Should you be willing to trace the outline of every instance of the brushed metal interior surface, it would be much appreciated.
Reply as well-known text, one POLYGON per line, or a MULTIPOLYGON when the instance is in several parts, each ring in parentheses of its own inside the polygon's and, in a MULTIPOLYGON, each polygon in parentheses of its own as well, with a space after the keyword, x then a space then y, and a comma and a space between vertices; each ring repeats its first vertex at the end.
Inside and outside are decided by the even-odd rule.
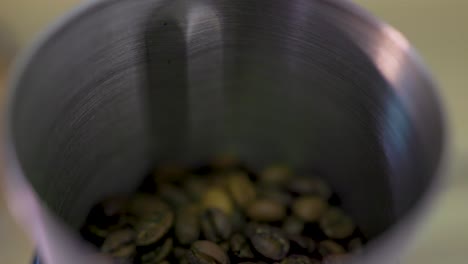
MULTIPOLYGON (((118 192, 132 192, 155 162, 178 161, 190 164, 203 162, 219 152, 232 151, 257 169, 272 162, 288 162, 299 174, 324 176, 342 198, 344 205, 369 237, 376 237, 387 233, 388 241, 399 241, 411 224, 398 223, 413 212, 427 194, 437 174, 444 146, 444 126, 439 104, 432 82, 405 39, 397 32, 347 1, 305 0, 275 1, 235 1, 203 0, 191 1, 139 0, 104 1, 90 2, 53 30, 30 54, 20 67, 13 85, 9 116, 10 158, 15 167, 9 178, 24 178, 52 214, 53 221, 77 229, 92 204, 107 195, 118 192)), ((30 217, 44 218, 43 236, 56 226, 39 213, 30 217)))

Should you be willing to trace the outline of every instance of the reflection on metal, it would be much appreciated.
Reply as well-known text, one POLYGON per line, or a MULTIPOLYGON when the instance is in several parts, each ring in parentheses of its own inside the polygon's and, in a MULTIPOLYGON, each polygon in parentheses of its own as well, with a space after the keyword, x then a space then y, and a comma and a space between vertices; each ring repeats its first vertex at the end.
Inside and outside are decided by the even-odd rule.
POLYGON ((407 73, 402 71, 405 69, 406 60, 408 52, 410 52, 410 44, 397 30, 383 23, 381 27, 383 37, 377 36, 374 42, 376 48, 371 56, 375 59, 376 66, 385 77, 392 83, 399 83, 401 77, 407 73))

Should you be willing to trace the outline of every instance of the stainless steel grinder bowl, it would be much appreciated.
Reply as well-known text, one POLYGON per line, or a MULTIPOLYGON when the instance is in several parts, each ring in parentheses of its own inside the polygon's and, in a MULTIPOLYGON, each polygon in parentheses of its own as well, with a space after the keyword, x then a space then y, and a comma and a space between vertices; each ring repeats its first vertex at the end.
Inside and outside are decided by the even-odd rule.
POLYGON ((191 0, 100 0, 87 3, 50 30, 20 61, 11 85, 7 126, 8 197, 12 211, 38 244, 41 256, 47 264, 82 263, 108 263, 108 259, 83 245, 76 232, 93 203, 108 195, 133 191, 154 163, 168 161, 196 164, 208 160, 218 153, 233 152, 255 169, 276 162, 288 162, 299 174, 323 176, 340 195, 346 208, 369 237, 374 238, 364 253, 353 259, 358 263, 396 263, 434 196, 444 150, 445 127, 434 85, 406 39, 388 25, 377 20, 351 2, 336 0, 191 0))

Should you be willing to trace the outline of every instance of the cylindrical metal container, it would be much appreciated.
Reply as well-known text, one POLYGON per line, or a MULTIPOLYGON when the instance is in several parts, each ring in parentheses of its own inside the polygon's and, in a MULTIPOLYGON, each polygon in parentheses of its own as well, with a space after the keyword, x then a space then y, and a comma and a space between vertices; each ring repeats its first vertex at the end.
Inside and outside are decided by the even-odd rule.
POLYGON ((349 1, 313 0, 102 0, 88 2, 51 29, 20 61, 11 84, 7 125, 8 198, 12 211, 37 243, 41 258, 48 264, 91 263, 109 263, 108 259, 86 245, 79 237, 77 231, 93 203, 111 194, 132 192, 154 164, 170 160, 194 165, 226 151, 236 154, 255 169, 273 162, 286 162, 299 172, 305 174, 314 172, 324 176, 342 198, 344 208, 349 211, 367 236, 373 238, 365 251, 353 260, 361 264, 396 263, 434 196, 442 165, 446 131, 440 104, 433 82, 406 39, 398 32, 349 1))

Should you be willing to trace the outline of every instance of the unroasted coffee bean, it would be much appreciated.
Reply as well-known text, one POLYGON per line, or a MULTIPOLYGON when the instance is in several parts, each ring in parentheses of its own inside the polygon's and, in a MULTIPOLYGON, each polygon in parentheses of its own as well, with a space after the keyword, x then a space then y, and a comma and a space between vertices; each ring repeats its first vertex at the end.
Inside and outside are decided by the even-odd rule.
POLYGON ((298 198, 294 201, 292 206, 292 210, 296 216, 304 221, 309 222, 314 222, 319 220, 319 219, 327 209, 328 205, 325 200, 317 196, 303 196, 298 198))
POLYGON ((286 218, 283 223, 282 228, 286 234, 293 235, 297 235, 302 233, 304 229, 304 222, 300 219, 294 216, 290 216, 286 218))
POLYGON ((281 261, 281 264, 320 264, 320 261, 307 257, 309 256, 297 255, 292 255, 286 258, 281 261))
POLYGON ((175 234, 179 243, 183 245, 188 245, 199 239, 200 233, 199 209, 198 206, 191 204, 193 205, 188 205, 178 210, 176 215, 175 226, 175 234))
POLYGON ((267 183, 273 185, 280 185, 286 183, 292 176, 292 172, 290 168, 284 165, 274 165, 266 168, 261 172, 260 176, 260 180, 265 183, 267 183))
POLYGON ((311 177, 297 177, 289 182, 288 188, 291 192, 296 193, 302 195, 307 195, 318 196, 325 200, 327 200, 331 197, 332 193, 330 187, 320 179, 311 177))
POLYGON ((289 240, 285 236, 280 229, 272 227, 267 225, 249 224, 246 231, 253 246, 257 252, 268 258, 275 260, 281 260, 288 254, 290 246, 289 240))
POLYGON ((331 240, 323 240, 325 241, 321 241, 318 246, 318 250, 321 255, 325 257, 329 255, 335 255, 342 254, 346 253, 346 250, 339 244, 338 243, 331 240))
POLYGON ((110 255, 114 257, 119 258, 131 259, 136 253, 136 245, 132 244, 131 244, 120 247, 119 249, 118 249, 112 252, 110 252, 110 255))
POLYGON ((257 189, 257 194, 258 198, 268 199, 269 200, 273 200, 284 205, 285 206, 289 206, 292 204, 293 198, 291 194, 285 191, 277 186, 269 186, 259 185, 257 189))
POLYGON ((187 255, 188 262, 191 264, 203 264, 207 263, 214 264, 229 264, 230 262, 228 255, 224 252, 222 248, 216 244, 210 241, 200 240, 193 243, 190 250, 187 255))
POLYGON ((217 208, 224 212, 225 214, 230 215, 232 214, 233 210, 233 203, 227 192, 222 188, 220 187, 212 187, 206 191, 202 199, 202 207, 205 209, 217 208))
POLYGON ((354 223, 351 218, 344 213, 341 209, 334 207, 327 210, 321 218, 320 221, 320 226, 322 230, 329 238, 336 239, 343 239, 348 237, 352 235, 356 227, 354 223))
POLYGON ((232 232, 232 228, 231 221, 230 217, 226 215, 223 211, 217 208, 209 208, 202 213, 200 222, 202 231, 206 239, 207 239, 213 242, 217 242, 228 239, 232 232))
POLYGON ((238 171, 230 173, 228 176, 227 185, 228 190, 234 201, 239 207, 244 208, 248 206, 250 202, 256 199, 256 192, 255 187, 251 180, 250 180, 245 172, 238 171))
POLYGON ((254 221, 263 222, 270 222, 279 221, 283 219, 286 215, 286 207, 280 203, 273 200, 259 199, 260 200, 253 201, 248 207, 246 212, 248 217, 254 221))
POLYGON ((130 257, 135 254, 136 248, 134 243, 135 241, 135 232, 131 229, 123 229, 112 232, 108 235, 101 247, 101 252, 108 253, 116 257, 130 257))
POLYGON ((173 207, 180 207, 185 205, 189 203, 189 199, 188 195, 184 192, 184 190, 172 184, 164 183, 160 183, 157 187, 157 192, 161 198, 173 207))
POLYGON ((150 252, 147 253, 141 256, 140 261, 141 264, 157 264, 164 260, 170 253, 172 249, 173 245, 173 238, 169 238, 165 240, 163 244, 150 252))
POLYGON ((173 224, 174 220, 174 214, 169 210, 162 210, 158 212, 155 212, 151 215, 146 217, 145 219, 140 222, 136 228, 137 235, 136 236, 136 244, 139 246, 147 246, 155 243, 159 241, 171 228, 173 224))
POLYGON ((230 240, 230 248, 234 255, 238 257, 243 259, 248 258, 254 258, 254 255, 246 238, 242 235, 237 233, 232 236, 230 240))

